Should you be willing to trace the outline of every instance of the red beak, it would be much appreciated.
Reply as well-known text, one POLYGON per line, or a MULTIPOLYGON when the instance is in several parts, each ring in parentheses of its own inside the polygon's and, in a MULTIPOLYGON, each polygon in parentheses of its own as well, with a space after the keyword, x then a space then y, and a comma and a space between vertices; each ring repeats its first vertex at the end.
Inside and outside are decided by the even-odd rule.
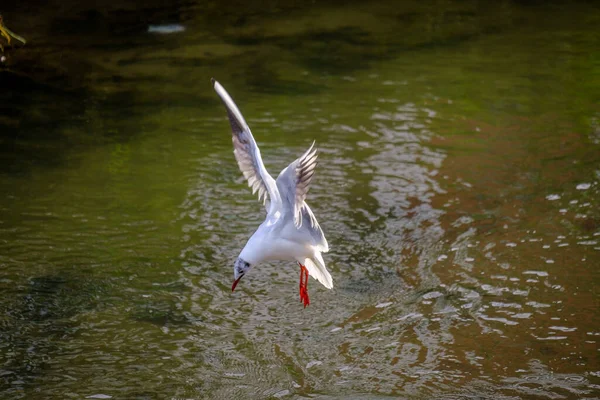
POLYGON ((232 288, 232 292, 234 291, 237 285, 243 276, 243 275, 241 276, 233 282, 232 288))

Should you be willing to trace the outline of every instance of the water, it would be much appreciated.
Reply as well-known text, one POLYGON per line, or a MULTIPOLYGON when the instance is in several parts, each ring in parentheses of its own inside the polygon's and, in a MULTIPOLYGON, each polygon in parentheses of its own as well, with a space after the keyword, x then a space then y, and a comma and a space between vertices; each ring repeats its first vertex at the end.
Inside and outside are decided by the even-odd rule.
POLYGON ((29 40, 26 48, 9 51, 8 68, 1 72, 0 235, 0 397, 9 399, 82 398, 459 398, 600 398, 598 286, 600 258, 600 96, 599 9, 592 5, 565 3, 546 5, 503 1, 496 4, 466 2, 327 4, 278 6, 270 4, 223 9, 215 4, 177 3, 169 7, 123 3, 92 9, 62 1, 54 10, 11 4, 2 12, 9 27, 29 40), (308 199, 326 233, 332 250, 324 256, 336 285, 331 292, 310 280, 311 305, 303 310, 297 292, 298 268, 290 261, 256 267, 231 294, 232 264, 246 239, 263 218, 262 208, 239 177, 223 107, 209 85, 213 75, 230 91, 253 129, 267 167, 275 175, 317 139, 321 161, 308 199), (167 35, 148 34, 148 26, 173 24, 186 29, 167 35))

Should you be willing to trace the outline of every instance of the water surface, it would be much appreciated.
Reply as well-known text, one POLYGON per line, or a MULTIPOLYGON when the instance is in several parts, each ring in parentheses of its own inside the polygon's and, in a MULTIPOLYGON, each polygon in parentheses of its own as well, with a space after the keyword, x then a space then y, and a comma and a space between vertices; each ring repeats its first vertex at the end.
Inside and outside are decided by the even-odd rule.
POLYGON ((150 3, 142 7, 126 2, 97 9, 60 2, 57 11, 10 4, 9 27, 28 39, 27 48, 10 50, 8 66, 0 72, 2 85, 0 117, 0 397, 36 399, 102 397, 141 399, 178 398, 429 398, 560 399, 600 397, 599 323, 600 207, 600 14, 597 6, 567 3, 544 5, 503 1, 496 4, 437 2, 352 4, 247 5, 225 10, 212 3, 179 2, 168 8, 150 3), (232 265, 244 243, 263 218, 263 210, 243 181, 234 159, 225 113, 209 82, 216 77, 236 99, 260 146, 266 166, 275 175, 316 139, 321 159, 308 199, 329 239, 331 250, 325 257, 336 287, 330 291, 310 280, 311 306, 303 310, 297 291, 298 269, 292 262, 266 264, 254 269, 231 294, 232 265), (181 25, 185 30, 164 35, 147 32, 149 26, 181 25))

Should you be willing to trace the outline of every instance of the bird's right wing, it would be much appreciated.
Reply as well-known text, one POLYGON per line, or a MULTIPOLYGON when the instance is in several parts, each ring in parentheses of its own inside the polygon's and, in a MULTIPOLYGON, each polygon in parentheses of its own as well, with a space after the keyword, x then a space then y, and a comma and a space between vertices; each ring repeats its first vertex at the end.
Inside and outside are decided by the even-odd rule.
POLYGON ((234 147, 234 154, 240 169, 255 194, 258 191, 259 200, 262 200, 268 212, 270 208, 279 206, 281 203, 280 195, 275 181, 268 172, 263 163, 259 149, 247 124, 237 106, 227 92, 216 80, 212 79, 213 86, 226 108, 232 131, 232 139, 234 147))
MULTIPOLYGON (((277 183, 280 187, 280 193, 283 198, 286 205, 292 209, 294 224, 298 229, 302 225, 303 219, 303 215, 302 211, 305 205, 305 199, 309 189, 312 178, 315 172, 315 168, 317 164, 317 151, 314 147, 314 141, 309 149, 299 158, 286 167, 280 174, 277 179, 277 183)), ((316 220, 311 212, 311 226, 316 225, 316 220)))
MULTIPOLYGON (((289 237, 293 240, 305 240, 310 237, 309 244, 315 247, 320 252, 327 252, 329 248, 326 238, 314 214, 305 200, 314 174, 317 163, 317 153, 313 142, 309 149, 300 157, 287 166, 279 175, 276 181, 282 201, 282 207, 284 218, 289 218, 293 221, 293 225, 284 232, 284 235, 289 237)), ((317 276, 312 271, 308 269, 312 276, 317 276)))

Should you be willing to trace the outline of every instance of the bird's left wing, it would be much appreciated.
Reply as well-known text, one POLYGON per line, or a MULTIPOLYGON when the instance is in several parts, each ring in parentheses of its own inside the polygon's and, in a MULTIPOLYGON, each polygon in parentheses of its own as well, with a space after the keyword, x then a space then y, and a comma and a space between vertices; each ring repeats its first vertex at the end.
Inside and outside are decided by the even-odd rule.
POLYGON ((216 80, 211 79, 215 90, 225 105, 232 130, 232 139, 234 147, 234 154, 240 169, 255 194, 258 191, 259 200, 262 200, 268 211, 274 207, 278 207, 281 203, 280 195, 275 181, 268 172, 263 163, 259 149, 245 120, 238 108, 227 92, 216 80))

